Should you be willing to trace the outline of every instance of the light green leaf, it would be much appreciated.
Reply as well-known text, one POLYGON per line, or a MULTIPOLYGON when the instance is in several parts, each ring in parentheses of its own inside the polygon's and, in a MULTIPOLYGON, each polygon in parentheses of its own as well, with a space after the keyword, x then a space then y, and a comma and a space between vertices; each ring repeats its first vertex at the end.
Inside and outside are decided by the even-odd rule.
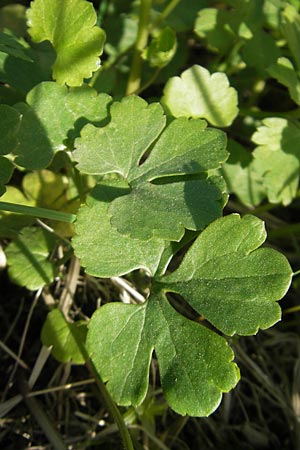
POLYGON ((29 32, 34 42, 50 41, 56 51, 57 57, 53 67, 53 78, 61 85, 66 84, 70 86, 80 86, 83 82, 84 78, 88 78, 100 67, 100 61, 99 57, 102 53, 105 39, 105 32, 95 25, 97 17, 93 6, 90 2, 83 0, 34 0, 31 4, 30 8, 27 13, 29 29, 29 32))
POLYGON ((254 216, 249 215, 242 218, 235 213, 217 220, 208 226, 200 235, 186 254, 179 268, 173 273, 162 278, 159 287, 168 292, 178 292, 198 313, 203 315, 207 320, 224 333, 228 335, 238 334, 247 335, 255 334, 259 328, 266 329, 278 321, 281 315, 279 305, 275 302, 284 296, 289 287, 292 275, 292 271, 285 257, 273 249, 267 248, 257 248, 265 242, 266 234, 263 222, 254 216))
POLYGON ((289 59, 283 57, 278 59, 276 64, 271 65, 268 69, 268 73, 280 83, 288 88, 291 97, 296 104, 300 105, 300 81, 294 68, 293 65, 289 59))
POLYGON ((100 128, 96 128, 91 125, 84 127, 81 133, 81 138, 76 140, 76 149, 73 154, 76 161, 78 161, 78 169, 84 173, 94 174, 117 173, 121 174, 125 178, 129 178, 131 174, 137 167, 143 155, 149 148, 154 141, 158 137, 165 125, 165 118, 161 107, 157 102, 149 105, 142 98, 135 96, 124 97, 121 102, 114 102, 110 109, 111 119, 110 123, 106 127, 100 128))
POLYGON ((26 51, 27 47, 18 39, 12 35, 7 34, 2 32, 0 32, 0 51, 13 56, 17 58, 22 59, 28 61, 32 61, 32 59, 27 55, 26 51))
POLYGON ((162 294, 153 295, 143 306, 115 304, 108 304, 96 311, 89 324, 87 343, 91 358, 103 380, 108 382, 107 387, 115 401, 121 405, 139 405, 145 398, 148 386, 149 368, 153 350, 155 350, 158 362, 161 382, 164 394, 171 408, 183 415, 188 414, 192 416, 206 416, 212 413, 220 403, 223 392, 227 392, 235 386, 239 378, 239 372, 233 361, 233 353, 224 339, 202 325, 184 318, 173 309, 162 294))
POLYGON ((233 140, 229 140, 227 148, 230 154, 229 158, 221 167, 220 172, 225 180, 227 187, 229 193, 234 193, 240 200, 244 204, 249 207, 257 206, 265 198, 266 194, 263 184, 263 179, 259 171, 256 167, 256 161, 250 152, 246 150, 243 146, 233 140))
POLYGON ((148 47, 144 51, 142 55, 144 59, 146 59, 151 67, 157 67, 161 68, 168 64, 171 60, 176 52, 177 46, 176 33, 170 27, 166 27, 160 32, 158 36, 153 39, 148 47))
POLYGON ((86 269, 87 273, 100 277, 110 277, 124 274, 136 269, 141 268, 147 269, 151 274, 155 273, 162 253, 164 249, 164 242, 160 239, 153 239, 146 242, 135 239, 122 235, 111 225, 107 211, 109 206, 109 202, 113 201, 116 197, 124 195, 128 192, 128 185, 122 180, 112 182, 102 183, 96 186, 87 198, 87 204, 80 209, 77 216, 77 220, 75 224, 76 234, 72 241, 73 248, 76 254, 80 259, 82 264, 86 269))
POLYGON ((85 361, 84 352, 83 350, 87 332, 86 322, 82 321, 71 323, 67 322, 62 312, 57 309, 55 309, 48 314, 43 326, 41 334, 41 340, 43 344, 48 347, 52 346, 51 351, 52 355, 60 362, 65 363, 71 361, 77 364, 83 364, 85 361))
POLYGON ((299 14, 295 7, 290 4, 286 4, 285 8, 282 14, 281 26, 283 34, 286 39, 291 52, 294 58, 297 68, 300 69, 300 19, 299 14))
POLYGON ((157 104, 149 105, 138 97, 132 96, 124 99, 119 103, 113 104, 111 108, 112 121, 105 127, 98 128, 88 125, 82 130, 81 138, 76 140, 76 148, 73 158, 79 162, 78 167, 83 173, 102 174, 113 172, 121 174, 127 181, 131 190, 128 194, 113 201, 108 213, 111 217, 111 222, 120 233, 129 235, 134 238, 145 240, 154 237, 179 241, 184 233, 185 227, 195 230, 202 228, 220 215, 226 199, 224 192, 225 187, 221 180, 212 178, 207 180, 206 171, 218 168, 227 157, 225 135, 222 131, 206 128, 205 121, 183 118, 176 119, 160 134, 165 124, 165 118, 162 114, 162 108, 157 104), (144 163, 140 164, 144 153, 154 144, 150 154, 144 163), (170 218, 170 214, 177 225, 170 218), (154 211, 150 216, 149 211, 154 211))
POLYGON ((267 193, 270 203, 282 203, 287 206, 295 197, 299 181, 300 153, 300 130, 297 125, 285 119, 279 118, 269 118, 262 121, 263 125, 259 127, 252 137, 253 142, 258 145, 253 153, 256 162, 255 166, 258 172, 263 179, 263 183, 267 193))
POLYGON ((31 227, 23 229, 20 233, 18 238, 10 243, 5 250, 8 264, 8 273, 12 281, 21 286, 23 286, 30 290, 36 290, 45 285, 51 283, 54 279, 56 272, 54 265, 49 260, 50 253, 55 245, 55 240, 52 234, 42 229, 31 227))
POLYGON ((13 164, 6 158, 2 156, 0 156, 0 196, 4 195, 5 190, 5 186, 9 181, 12 175, 14 168, 13 164))
POLYGON ((91 122, 99 124, 107 117, 107 106, 111 99, 108 95, 102 94, 98 95, 96 91, 86 86, 75 88, 70 88, 59 86, 53 82, 45 82, 40 84, 30 91, 27 97, 27 104, 18 104, 14 106, 22 115, 22 121, 18 136, 18 145, 15 151, 17 155, 16 163, 29 169, 41 169, 47 167, 51 161, 55 153, 66 148, 69 140, 69 145, 71 145, 75 137, 79 135, 81 129, 86 123, 91 122), (34 128, 35 133, 31 134, 34 128))
POLYGON ((0 113, 1 117, 0 128, 0 155, 4 155, 9 153, 13 151, 16 147, 17 143, 17 135, 19 128, 21 124, 21 117, 20 113, 13 108, 7 105, 0 105, 0 113))
POLYGON ((186 117, 203 118, 209 121, 213 125, 219 127, 225 127, 231 125, 238 113, 237 102, 238 102, 236 90, 230 86, 227 76, 223 73, 216 72, 211 75, 207 69, 198 65, 194 65, 182 73, 180 77, 174 77, 170 78, 165 87, 162 102, 169 113, 176 117, 184 116, 186 117))

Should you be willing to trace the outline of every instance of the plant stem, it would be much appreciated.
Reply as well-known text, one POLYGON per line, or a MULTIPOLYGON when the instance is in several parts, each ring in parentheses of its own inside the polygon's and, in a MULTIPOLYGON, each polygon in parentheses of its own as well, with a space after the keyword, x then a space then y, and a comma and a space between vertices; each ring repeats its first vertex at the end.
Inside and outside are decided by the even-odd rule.
POLYGON ((160 24, 175 8, 180 2, 182 0, 171 0, 170 2, 162 12, 158 20, 155 24, 156 25, 160 24))
POLYGON ((96 21, 97 26, 101 27, 105 13, 106 13, 108 5, 108 1, 106 0, 101 0, 101 2, 98 10, 97 19, 97 23, 96 21))
POLYGON ((134 450, 132 440, 123 418, 118 408, 112 399, 106 387, 96 369, 90 359, 87 359, 86 364, 88 369, 95 379, 98 387, 103 397, 105 402, 117 425, 123 442, 124 450, 134 450))
POLYGON ((0 202, 0 211, 7 211, 15 213, 27 215, 35 217, 39 217, 54 220, 70 223, 74 222, 76 218, 76 215, 60 211, 50 210, 45 208, 41 208, 37 207, 18 204, 5 202, 0 202))
POLYGON ((137 39, 135 45, 131 68, 126 91, 126 95, 129 95, 136 91, 140 88, 141 80, 142 64, 142 60, 141 55, 143 51, 147 44, 149 32, 149 20, 152 0, 141 0, 140 10, 139 15, 139 22, 137 39))

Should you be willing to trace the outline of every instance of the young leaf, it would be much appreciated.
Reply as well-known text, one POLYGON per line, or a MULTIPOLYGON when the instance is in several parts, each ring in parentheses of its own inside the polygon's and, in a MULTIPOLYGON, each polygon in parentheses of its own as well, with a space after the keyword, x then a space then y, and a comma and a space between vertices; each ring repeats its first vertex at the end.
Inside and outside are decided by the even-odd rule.
POLYGON ((295 124, 285 119, 279 118, 269 118, 262 121, 263 125, 259 127, 252 137, 253 142, 258 145, 253 153, 256 162, 255 166, 258 172, 263 179, 263 183, 267 193, 270 203, 282 203, 287 206, 292 200, 295 197, 299 181, 300 153, 299 138, 300 140, 300 128, 295 124))
POLYGON ((102 53, 105 39, 105 32, 95 25, 97 17, 93 6, 90 2, 83 0, 34 0, 31 4, 30 8, 27 13, 29 29, 29 32, 34 42, 50 41, 56 51, 57 57, 53 67, 53 78, 61 85, 66 84, 70 86, 81 86, 84 79, 91 77, 92 73, 98 69, 100 65, 100 61, 99 57, 102 53))
POLYGON ((65 149, 67 144, 68 137, 71 144, 75 137, 79 135, 81 129, 87 122, 100 123, 107 117, 107 107, 111 100, 109 96, 105 94, 98 95, 96 91, 86 86, 68 89, 67 87, 59 86, 53 82, 43 82, 32 89, 27 96, 27 101, 28 105, 21 103, 14 106, 22 116, 22 120, 18 135, 18 145, 14 153, 17 155, 16 162, 20 165, 29 169, 41 169, 48 166, 56 151, 65 149), (33 135, 32 129, 36 130, 33 135))
POLYGON ((291 269, 285 257, 273 249, 267 248, 257 248, 265 242, 266 234, 263 222, 254 216, 248 215, 241 219, 236 213, 219 219, 208 226, 200 235, 189 250, 179 268, 174 272, 161 278, 157 286, 167 292, 176 292, 183 296, 188 303, 211 323, 225 334, 230 335, 236 334, 247 335, 255 334, 259 328, 265 329, 280 320, 280 308, 276 301, 282 298, 290 285, 292 273, 291 269))
POLYGON ((124 195, 128 192, 128 186, 123 180, 107 182, 103 182, 95 187, 88 197, 86 205, 80 208, 75 226, 77 236, 73 238, 72 242, 75 253, 80 259, 82 264, 86 269, 87 273, 100 277, 110 277, 124 274, 136 269, 141 268, 147 269, 151 274, 155 273, 162 253, 164 249, 164 241, 157 239, 153 239, 146 242, 135 239, 122 235, 111 225, 107 211, 109 206, 109 202, 113 201, 116 197, 124 195))
POLYGON ((207 129, 205 121, 180 118, 175 120, 166 128, 158 139, 145 162, 139 165, 144 154, 158 137, 166 123, 159 104, 148 104, 138 97, 132 96, 124 99, 119 103, 113 104, 111 108, 111 121, 105 128, 98 128, 88 125, 82 131, 80 139, 76 140, 76 149, 73 156, 78 162, 78 169, 84 173, 101 174, 115 172, 121 174, 132 188, 128 195, 115 199, 108 210, 112 223, 120 233, 127 234, 137 239, 147 240, 153 237, 178 241, 183 236, 185 227, 194 230, 200 229, 220 215, 225 202, 224 191, 225 186, 219 178, 207 178, 206 171, 217 168, 227 159, 225 134, 218 130, 207 129), (149 210, 154 212, 149 216, 149 210))
POLYGON ((107 387, 115 401, 121 405, 139 405, 145 398, 148 386, 149 368, 153 350, 155 350, 158 361, 161 382, 164 394, 171 408, 183 415, 188 414, 192 416, 208 416, 219 406, 223 392, 227 392, 235 386, 239 378, 238 368, 233 362, 233 353, 225 339, 198 323, 190 321, 179 314, 170 306, 166 298, 161 293, 150 297, 144 305, 140 306, 111 303, 97 310, 89 324, 87 344, 91 359, 104 381, 108 381, 107 387))
POLYGON ((182 73, 180 77, 171 77, 165 86, 162 101, 168 112, 175 117, 182 117, 180 116, 199 118, 204 118, 213 125, 219 127, 225 127, 231 125, 238 113, 237 102, 238 102, 236 90, 229 86, 229 82, 227 76, 223 73, 216 72, 211 75, 207 69, 198 65, 194 65, 182 73))
POLYGON ((12 175, 14 168, 13 164, 6 158, 1 156, 0 157, 0 196, 4 195, 5 190, 5 186, 9 181, 12 175))
POLYGON ((158 36, 153 39, 148 47, 144 51, 142 55, 149 63, 150 67, 157 67, 162 68, 170 62, 174 55, 176 51, 177 46, 176 33, 169 27, 167 27, 162 30, 158 36))
POLYGON ((71 361, 77 364, 82 364, 86 361, 82 349, 85 342, 87 331, 86 323, 83 321, 72 323, 67 322, 62 312, 57 309, 55 309, 48 314, 43 326, 41 334, 41 340, 43 344, 48 347, 52 346, 51 351, 52 355, 59 361, 63 363, 71 361))
POLYGON ((29 227, 22 230, 18 238, 10 243, 5 250, 6 255, 9 268, 8 271, 10 277, 13 282, 30 290, 36 290, 41 287, 52 282, 55 276, 56 270, 54 266, 48 259, 50 253, 53 249, 55 242, 53 235, 42 229, 29 227))

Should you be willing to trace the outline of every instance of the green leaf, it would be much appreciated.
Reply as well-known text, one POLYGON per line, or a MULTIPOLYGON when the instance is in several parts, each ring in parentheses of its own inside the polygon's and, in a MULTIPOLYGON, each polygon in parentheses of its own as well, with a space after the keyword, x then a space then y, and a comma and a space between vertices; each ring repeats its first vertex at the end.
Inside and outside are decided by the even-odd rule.
POLYGON ((281 203, 287 205, 295 198, 299 181, 300 153, 299 138, 300 140, 300 128, 295 124, 285 119, 279 118, 269 118, 262 121, 263 125, 259 127, 252 137, 253 142, 258 145, 253 153, 256 162, 255 166, 258 172, 263 179, 263 183, 269 199, 270 203, 281 203))
POLYGON ((256 30, 251 39, 247 40, 242 50, 242 55, 245 62, 249 67, 254 67, 256 70, 261 72, 265 75, 264 71, 271 65, 275 63, 280 56, 280 52, 273 37, 269 34, 263 30, 256 30))
POLYGON ((149 105, 139 97, 134 96, 124 97, 121 102, 114 102, 110 109, 111 119, 110 123, 105 127, 101 128, 97 128, 91 125, 84 127, 81 133, 81 139, 76 140, 76 149, 73 154, 76 161, 78 161, 78 169, 84 173, 94 174, 119 173, 125 178, 130 177, 132 171, 136 170, 142 156, 159 135, 165 124, 165 118, 161 107, 157 102, 149 105))
POLYGON ((176 33, 170 27, 166 27, 160 32, 158 36, 153 39, 148 47, 144 51, 142 55, 149 63, 150 67, 157 67, 161 68, 168 64, 171 60, 176 52, 177 46, 176 33))
MULTIPOLYGON (((18 233, 23 227, 31 225, 35 220, 33 217, 18 214, 6 211, 0 211, 0 237, 9 238, 14 238, 18 236, 18 233)), ((17 188, 13 186, 7 186, 6 191, 1 198, 1 201, 10 203, 14 203, 29 206, 34 206, 34 202, 26 197, 22 191, 17 188)), ((1 158, 5 159, 6 158, 0 157, 1 158)))
POLYGON ((22 122, 18 134, 18 145, 15 151, 17 155, 16 162, 20 165, 29 169, 41 169, 48 166, 57 151, 65 149, 67 145, 71 145, 75 137, 79 135, 81 129, 87 122, 100 123, 107 117, 107 106, 111 99, 108 95, 102 94, 98 95, 96 91, 86 86, 68 89, 67 87, 59 86, 53 82, 45 82, 40 84, 30 91, 27 97, 27 104, 18 104, 14 106, 22 116, 22 122), (32 132, 33 128, 35 131, 34 135, 32 132))
POLYGON ((36 290, 46 285, 51 283, 54 279, 56 272, 54 265, 49 260, 49 256, 55 244, 55 240, 52 234, 43 229, 29 227, 23 229, 20 233, 18 238, 10 243, 5 250, 8 264, 8 272, 10 277, 13 282, 30 290, 36 290))
POLYGON ((276 64, 271 65, 268 69, 268 73, 280 83, 288 88, 291 97, 296 104, 300 105, 300 81, 294 68, 293 65, 289 59, 282 57, 277 60, 276 64))
POLYGON ((292 275, 292 271, 285 257, 275 250, 268 248, 259 248, 267 238, 263 222, 254 216, 248 215, 241 219, 236 213, 219 219, 208 226, 200 235, 186 254, 179 268, 172 274, 162 277, 159 285, 164 291, 178 293, 200 314, 221 331, 228 335, 238 334, 245 335, 255 334, 259 328, 266 329, 278 321, 281 315, 279 305, 275 302, 284 296, 289 287, 292 275))
POLYGON ((88 78, 99 68, 100 64, 99 56, 102 54, 105 37, 105 32, 95 25, 97 19, 95 11, 92 4, 84 0, 34 0, 31 4, 30 8, 27 13, 29 29, 29 32, 34 42, 50 41, 56 51, 57 57, 53 67, 53 78, 61 85, 66 84, 70 86, 80 86, 83 82, 84 78, 88 78))
POLYGON ((206 177, 197 179, 158 185, 150 183, 141 183, 128 195, 116 199, 111 205, 109 209, 112 224, 121 234, 128 234, 134 238, 145 240, 155 237, 167 240, 178 241, 183 237, 185 229, 194 230, 201 230, 209 223, 221 216, 227 197, 224 197, 225 185, 221 177, 206 177))
POLYGON ((184 116, 186 117, 203 118, 209 121, 213 125, 219 127, 225 127, 230 125, 238 114, 237 101, 237 93, 235 89, 229 86, 229 82, 227 76, 223 73, 216 72, 211 75, 207 69, 198 65, 194 65, 182 73, 180 77, 174 77, 170 78, 165 87, 162 102, 169 113, 176 117, 184 116))
POLYGON ((52 346, 51 351, 52 355, 60 362, 65 363, 71 361, 77 364, 84 364, 85 359, 83 350, 87 332, 87 327, 85 322, 83 321, 72 323, 67 322, 62 312, 57 309, 55 309, 48 314, 43 326, 41 334, 41 340, 43 344, 48 347, 52 346))
POLYGON ((13 164, 6 158, 1 156, 0 157, 0 196, 4 195, 5 190, 5 186, 9 181, 12 175, 14 168, 13 164))
POLYGON ((250 152, 246 150, 243 146, 232 140, 228 140, 228 150, 230 154, 229 159, 222 165, 220 172, 224 178, 227 186, 228 192, 235 194, 243 204, 249 207, 257 206, 266 197, 265 189, 263 185, 263 179, 256 167, 256 161, 250 152))
POLYGON ((108 304, 96 311, 89 324, 87 344, 92 361, 104 381, 108 381, 107 387, 116 402, 121 405, 139 405, 145 398, 148 386, 150 361, 154 349, 158 362, 161 382, 164 394, 171 408, 180 414, 188 414, 192 416, 206 416, 212 413, 220 403, 223 392, 227 392, 235 386, 239 378, 238 369, 232 361, 233 353, 227 344, 226 340, 207 328, 183 317, 174 310, 163 295, 155 294, 142 306, 115 304, 108 304))
POLYGON ((109 202, 113 201, 117 196, 125 195, 128 191, 128 186, 124 181, 116 180, 107 183, 103 182, 95 187, 88 197, 86 205, 81 207, 78 213, 75 226, 76 234, 72 241, 73 248, 76 254, 80 259, 82 264, 86 269, 87 273, 100 277, 110 277, 124 274, 136 269, 141 268, 147 269, 151 274, 155 273, 162 253, 164 249, 164 242, 159 239, 153 239, 146 242, 135 239, 122 235, 111 225, 107 211, 109 206, 109 202))
MULTIPOLYGON (((178 32, 183 32, 187 31, 192 30, 194 22, 196 16, 198 11, 207 6, 209 2, 208 0, 180 0, 175 7, 175 8, 170 10, 164 22, 167 25, 171 27, 178 32)), ((156 4, 152 7, 156 11, 162 12, 168 9, 170 2, 163 0, 164 1, 155 2, 156 4)))
POLYGON ((28 61, 32 61, 32 59, 28 56, 26 52, 27 48, 22 44, 20 40, 13 36, 2 32, 0 32, 0 52, 3 52, 18 58, 28 61))
POLYGON ((297 66, 298 70, 300 69, 300 61, 299 57, 300 51, 300 20, 299 13, 293 5, 287 4, 282 14, 281 26, 283 34, 286 39, 291 52, 294 58, 294 60, 297 66))
POLYGON ((206 8, 200 10, 197 17, 194 30, 197 36, 202 39, 206 39, 209 48, 219 51, 224 54, 228 52, 233 45, 236 39, 236 35, 230 23, 232 15, 229 11, 215 8, 206 8))
POLYGON ((4 155, 14 151, 17 145, 17 134, 19 130, 21 123, 22 117, 20 113, 13 108, 7 105, 0 105, 0 113, 1 117, 0 128, 0 155, 4 155))
POLYGON ((127 181, 132 190, 128 194, 114 200, 107 213, 111 216, 111 222, 121 234, 128 234, 137 239, 147 240, 153 237, 180 241, 185 227, 195 230, 200 229, 219 216, 226 200, 222 180, 213 178, 207 179, 206 172, 210 169, 217 169, 227 157, 225 134, 218 130, 206 129, 205 121, 182 118, 174 120, 159 136, 166 122, 159 104, 148 104, 138 97, 132 96, 124 99, 119 103, 114 103, 111 108, 111 121, 106 127, 96 128, 88 124, 82 131, 80 139, 76 140, 76 148, 73 158, 78 161, 78 169, 85 173, 102 174, 114 172, 121 174, 127 181), (143 155, 159 137, 145 162, 141 164, 143 155), (149 210, 154 212, 149 216, 149 210))

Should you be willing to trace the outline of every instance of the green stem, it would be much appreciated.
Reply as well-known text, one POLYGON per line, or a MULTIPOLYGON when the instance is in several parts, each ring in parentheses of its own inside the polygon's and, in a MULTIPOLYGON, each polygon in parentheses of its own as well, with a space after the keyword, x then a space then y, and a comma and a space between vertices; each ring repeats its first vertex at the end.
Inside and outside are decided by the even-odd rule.
POLYGON ((112 399, 106 387, 96 369, 91 361, 92 360, 87 359, 86 364, 87 367, 95 379, 98 387, 103 397, 105 402, 111 413, 117 425, 123 442, 124 450, 134 450, 132 440, 130 434, 122 416, 118 408, 112 399))
POLYGON ((152 0, 141 0, 140 10, 139 15, 139 20, 138 33, 133 56, 130 73, 129 77, 126 91, 126 95, 129 95, 137 91, 140 87, 141 81, 142 63, 142 59, 141 55, 143 51, 147 44, 149 32, 149 20, 152 0))
POLYGON ((162 12, 159 17, 158 21, 155 24, 156 26, 160 24, 163 20, 165 20, 167 16, 171 13, 180 2, 182 0, 171 0, 170 2, 162 12))
POLYGON ((27 215, 39 218, 42 218, 54 220, 70 223, 74 222, 76 218, 76 215, 60 211, 50 210, 45 208, 41 208, 37 207, 18 204, 5 202, 0 202, 0 211, 7 211, 15 213, 27 215))
POLYGON ((97 26, 101 27, 103 20, 104 17, 106 13, 108 6, 108 0, 101 0, 101 2, 98 10, 97 19, 97 23, 96 21, 97 26))

